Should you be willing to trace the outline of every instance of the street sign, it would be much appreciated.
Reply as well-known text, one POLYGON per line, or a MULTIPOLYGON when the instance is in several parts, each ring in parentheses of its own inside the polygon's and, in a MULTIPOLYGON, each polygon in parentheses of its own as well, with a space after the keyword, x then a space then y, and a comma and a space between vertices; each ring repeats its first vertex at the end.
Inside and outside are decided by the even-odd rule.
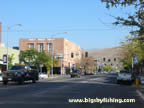
POLYGON ((43 67, 45 65, 41 64, 40 63, 40 67, 43 67))
POLYGON ((7 62, 7 55, 3 55, 3 63, 6 64, 7 62))
POLYGON ((133 56, 133 60, 134 64, 138 64, 138 56, 137 54, 134 58, 133 56))

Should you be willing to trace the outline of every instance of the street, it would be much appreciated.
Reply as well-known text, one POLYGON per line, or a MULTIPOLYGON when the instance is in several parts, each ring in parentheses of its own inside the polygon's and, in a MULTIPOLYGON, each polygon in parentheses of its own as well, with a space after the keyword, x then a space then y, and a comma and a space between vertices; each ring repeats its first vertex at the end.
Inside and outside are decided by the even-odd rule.
POLYGON ((98 75, 91 75, 83 76, 80 78, 70 78, 70 76, 60 76, 56 78, 52 79, 42 80, 34 84, 30 83, 32 82, 27 82, 23 85, 18 85, 15 83, 10 83, 7 85, 2 85, 0 82, 0 107, 3 108, 13 108, 18 107, 23 108, 27 107, 31 108, 54 107, 58 107, 62 108, 65 107, 69 107, 74 108, 72 107, 79 108, 112 108, 142 108, 144 107, 144 103, 142 99, 138 96, 136 92, 136 88, 131 85, 125 84, 116 84, 116 75, 114 74, 100 74, 98 75), (97 103, 87 103, 83 104, 75 103, 70 103, 69 104, 68 99, 78 99, 89 98, 93 99, 98 98, 111 98, 134 99, 137 101, 134 103, 101 103, 103 104, 97 103))

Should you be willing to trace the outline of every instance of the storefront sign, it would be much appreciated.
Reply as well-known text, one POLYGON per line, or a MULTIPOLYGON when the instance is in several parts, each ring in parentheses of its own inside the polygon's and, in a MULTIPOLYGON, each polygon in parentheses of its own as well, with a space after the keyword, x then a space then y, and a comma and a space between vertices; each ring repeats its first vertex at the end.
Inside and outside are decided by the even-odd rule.
POLYGON ((3 55, 3 63, 6 64, 7 62, 7 55, 3 55))

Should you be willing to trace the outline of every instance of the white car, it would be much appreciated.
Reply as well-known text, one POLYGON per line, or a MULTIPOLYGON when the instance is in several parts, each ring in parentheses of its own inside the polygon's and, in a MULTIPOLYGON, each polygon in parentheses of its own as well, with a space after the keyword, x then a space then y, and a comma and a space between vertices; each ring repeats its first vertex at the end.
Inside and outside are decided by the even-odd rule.
POLYGON ((140 83, 143 84, 144 84, 144 76, 141 76, 140 79, 140 83))
POLYGON ((39 79, 47 79, 48 77, 47 73, 40 73, 39 75, 39 79))
POLYGON ((2 78, 2 74, 0 72, 0 81, 4 80, 2 78))
POLYGON ((118 74, 117 79, 117 83, 120 83, 120 81, 128 82, 132 82, 133 80, 133 78, 132 73, 131 73, 127 71, 120 71, 118 74))

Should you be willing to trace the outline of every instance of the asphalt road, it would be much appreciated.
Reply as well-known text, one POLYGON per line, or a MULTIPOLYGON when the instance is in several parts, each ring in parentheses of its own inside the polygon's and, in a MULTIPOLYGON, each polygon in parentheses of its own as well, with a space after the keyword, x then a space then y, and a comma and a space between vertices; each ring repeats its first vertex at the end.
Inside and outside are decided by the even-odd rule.
POLYGON ((56 108, 54 107, 65 108, 69 107, 72 108, 144 108, 144 101, 140 98, 136 92, 136 88, 132 87, 131 85, 123 84, 116 84, 116 75, 101 74, 99 75, 82 76, 81 78, 70 78, 70 76, 59 77, 54 79, 42 80, 35 84, 30 83, 32 82, 27 82, 23 85, 18 85, 15 83, 10 83, 6 86, 5 86, 0 83, 0 108, 44 108, 42 107, 51 108, 56 108), (68 99, 83 99, 86 98, 90 98, 92 99, 101 98, 99 99, 108 98, 131 99, 135 99, 137 101, 134 103, 101 103, 103 104, 97 103, 70 103, 69 104, 68 99))

